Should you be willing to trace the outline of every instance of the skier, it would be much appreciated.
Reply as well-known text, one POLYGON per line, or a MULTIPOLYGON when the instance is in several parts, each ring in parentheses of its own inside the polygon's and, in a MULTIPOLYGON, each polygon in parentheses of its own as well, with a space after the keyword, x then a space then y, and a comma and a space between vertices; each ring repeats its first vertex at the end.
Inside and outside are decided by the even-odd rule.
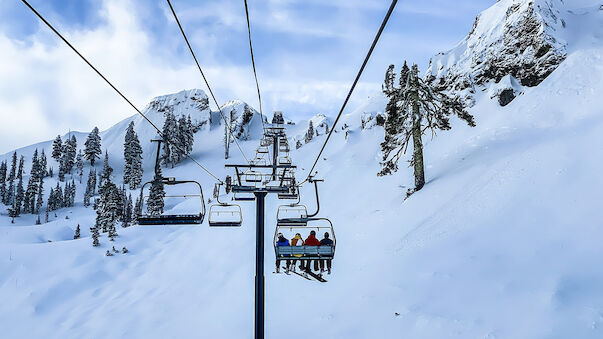
MULTIPOLYGON (((296 233, 294 237, 294 238, 291 239, 291 246, 304 246, 305 244, 302 237, 300 233, 296 233)), ((294 259, 290 261, 292 262, 291 268, 295 273, 295 266, 298 260, 294 259)), ((300 269, 303 270, 303 260, 301 264, 300 262, 300 269)), ((295 254, 294 257, 300 257, 303 255, 299 254, 295 254)))
MULTIPOLYGON (((320 246, 320 242, 316 237, 316 233, 313 229, 305 241, 305 245, 308 246, 320 246)), ((307 260, 306 266, 306 270, 310 271, 311 269, 311 261, 313 260, 307 260)), ((318 260, 314 260, 314 270, 318 272, 318 260)))
MULTIPOLYGON (((327 271, 329 275, 331 272, 331 264, 332 260, 330 259, 322 259, 324 260, 320 260, 320 269, 322 274, 324 271, 325 265, 326 261, 327 271)), ((320 246, 333 246, 333 242, 329 237, 329 233, 325 231, 324 235, 324 239, 320 240, 320 246)))
MULTIPOLYGON (((282 233, 278 233, 278 239, 276 245, 279 246, 289 246, 289 241, 284 237, 282 233)), ((276 273, 279 273, 280 271, 280 261, 281 261, 278 257, 276 260, 276 273)), ((291 260, 287 260, 286 263, 286 267, 289 267, 290 261, 291 260)))

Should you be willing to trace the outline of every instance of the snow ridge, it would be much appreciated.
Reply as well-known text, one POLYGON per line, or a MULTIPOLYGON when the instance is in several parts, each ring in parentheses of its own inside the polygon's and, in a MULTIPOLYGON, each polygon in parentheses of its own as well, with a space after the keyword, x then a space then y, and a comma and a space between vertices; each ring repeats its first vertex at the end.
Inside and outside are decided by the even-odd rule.
MULTIPOLYGON (((442 89, 458 93, 469 100, 470 105, 474 103, 472 99, 478 87, 485 87, 489 82, 499 83, 506 75, 511 75, 523 86, 534 87, 541 83, 547 76, 551 74, 566 57, 566 42, 560 37, 567 24, 560 13, 563 3, 559 0, 500 0, 490 8, 479 14, 469 35, 451 50, 438 54, 432 58, 425 77, 430 81, 434 82, 442 89)), ((508 104, 507 100, 502 100, 501 104, 508 104)))

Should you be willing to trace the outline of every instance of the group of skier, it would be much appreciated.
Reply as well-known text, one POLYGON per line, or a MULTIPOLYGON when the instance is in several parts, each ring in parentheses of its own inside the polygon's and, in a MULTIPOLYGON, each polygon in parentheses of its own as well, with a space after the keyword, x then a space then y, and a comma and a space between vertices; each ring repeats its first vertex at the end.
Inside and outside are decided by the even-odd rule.
MULTIPOLYGON (((282 233, 278 233, 276 245, 279 246, 333 246, 333 240, 331 240, 328 232, 325 232, 323 239, 319 240, 316 237, 316 233, 313 229, 304 241, 300 233, 296 233, 290 242, 282 233)), ((299 269, 303 271, 311 271, 311 262, 314 261, 314 271, 319 271, 319 265, 321 273, 325 272, 325 267, 329 275, 331 272, 331 259, 308 259, 306 260, 300 259, 299 269)), ((294 254, 292 259, 286 259, 286 269, 295 272, 297 260, 295 257, 301 257, 301 254, 294 254)), ((280 273, 280 266, 281 258, 276 258, 276 272, 280 273)))

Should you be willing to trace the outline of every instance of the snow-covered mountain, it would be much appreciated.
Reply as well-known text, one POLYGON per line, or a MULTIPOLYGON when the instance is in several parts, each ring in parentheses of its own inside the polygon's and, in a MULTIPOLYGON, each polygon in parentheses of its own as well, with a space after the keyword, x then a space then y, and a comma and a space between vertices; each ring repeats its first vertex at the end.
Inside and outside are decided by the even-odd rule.
MULTIPOLYGON (((266 338, 296 338, 318 335, 331 338, 603 338, 603 271, 600 267, 603 211, 601 206, 603 151, 601 140, 603 130, 603 14, 599 1, 585 0, 559 2, 547 2, 558 18, 564 18, 565 59, 536 86, 522 86, 520 78, 503 73, 497 85, 521 86, 522 93, 504 108, 491 95, 499 89, 492 80, 476 87, 470 112, 477 119, 475 129, 455 120, 452 129, 424 142, 427 185, 404 202, 406 189, 413 186, 412 169, 402 166, 394 176, 377 177, 383 133, 376 120, 382 114, 387 99, 379 93, 343 117, 317 168, 320 177, 326 179, 320 186, 321 216, 328 216, 335 225, 337 252, 328 284, 319 284, 294 276, 271 274, 274 255, 271 246, 277 206, 282 203, 271 197, 267 199, 266 265, 266 338)), ((199 227, 120 227, 115 243, 102 236, 100 248, 92 248, 88 228, 93 222, 95 212, 82 206, 79 186, 76 208, 59 210, 46 225, 34 225, 35 216, 25 215, 13 223, 0 211, 0 322, 3 338, 58 338, 117 337, 140 338, 243 338, 252 337, 255 234, 253 204, 242 203, 244 226, 234 229, 209 229, 206 222, 199 227), (129 254, 104 255, 113 247, 128 246, 129 254), (82 239, 72 240, 76 224, 82 225, 82 239)), ((197 132, 192 156, 221 178, 230 173, 223 167, 223 128, 213 112, 210 121, 197 132)), ((134 120, 141 142, 155 136, 149 126, 135 115, 102 133, 103 143, 114 157, 115 181, 120 181, 121 148, 127 123, 134 120)), ((168 100, 178 107, 163 104, 147 111, 155 123, 163 125, 161 106, 202 122, 208 113, 201 104, 202 92, 196 90, 168 100)), ((305 176, 326 135, 321 134, 291 154, 299 179, 305 176)), ((191 162, 186 161, 165 170, 164 175, 189 178, 200 181, 208 198, 215 181, 191 162)), ((253 114, 248 141, 241 137, 241 148, 250 155, 257 146, 253 114)), ((287 126, 290 138, 307 131, 308 120, 287 126)), ((302 202, 313 208, 313 188, 302 186, 302 202)), ((35 147, 49 149, 48 142, 18 150, 28 158, 35 147)), ((152 150, 144 150, 146 177, 151 167, 152 150)), ((520 8, 545 2, 526 0, 518 3, 520 8)), ((237 121, 246 121, 244 108, 236 110, 237 121)), ((497 12, 511 1, 502 0, 493 5, 497 12)), ((244 161, 236 151, 231 149, 232 162, 244 161)), ((87 133, 76 134, 80 148, 87 133)), ((238 102, 229 107, 245 107, 238 102)))
POLYGON ((493 83, 500 84, 492 94, 498 98, 501 105, 506 105, 522 92, 521 86, 532 87, 539 84, 558 67, 567 56, 566 27, 567 6, 574 6, 571 0, 565 4, 562 0, 499 0, 495 5, 478 15, 468 36, 451 50, 438 54, 431 59, 426 77, 441 88, 457 92, 468 98, 473 98, 476 92, 493 83))

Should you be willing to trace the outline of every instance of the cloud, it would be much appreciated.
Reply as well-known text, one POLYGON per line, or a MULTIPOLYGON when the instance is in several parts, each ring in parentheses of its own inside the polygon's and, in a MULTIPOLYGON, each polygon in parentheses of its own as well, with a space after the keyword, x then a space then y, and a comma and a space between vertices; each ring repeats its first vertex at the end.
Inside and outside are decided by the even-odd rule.
MULTIPOLYGON (((280 109, 293 119, 302 119, 317 113, 336 114, 389 4, 379 1, 349 0, 272 0, 249 3, 256 59, 265 113, 280 109)), ((29 26, 13 30, 0 23, 0 115, 4 118, 0 128, 0 153, 53 137, 71 130, 88 131, 95 126, 105 129, 135 112, 118 96, 61 41, 35 18, 24 5, 0 14, 0 22, 8 15, 16 17, 15 21, 26 22, 29 26)), ((39 3, 41 12, 130 99, 141 109, 155 96, 190 88, 206 88, 166 4, 134 0, 102 0, 80 14, 77 8, 62 16, 60 3, 39 3)), ((240 0, 215 0, 197 1, 179 0, 174 5, 202 66, 220 103, 239 98, 258 108, 254 79, 250 64, 244 9, 240 0)), ((467 18, 464 27, 438 16, 450 10, 451 5, 443 0, 430 0, 428 5, 417 1, 403 6, 392 18, 349 105, 351 110, 369 95, 379 90, 386 65, 408 59, 425 66, 431 54, 449 48, 466 34, 476 13, 469 1, 460 1, 457 6, 463 11, 458 19, 467 18), (431 16, 411 14, 421 12, 433 12, 431 16)), ((480 4, 490 0, 478 0, 480 4)))

